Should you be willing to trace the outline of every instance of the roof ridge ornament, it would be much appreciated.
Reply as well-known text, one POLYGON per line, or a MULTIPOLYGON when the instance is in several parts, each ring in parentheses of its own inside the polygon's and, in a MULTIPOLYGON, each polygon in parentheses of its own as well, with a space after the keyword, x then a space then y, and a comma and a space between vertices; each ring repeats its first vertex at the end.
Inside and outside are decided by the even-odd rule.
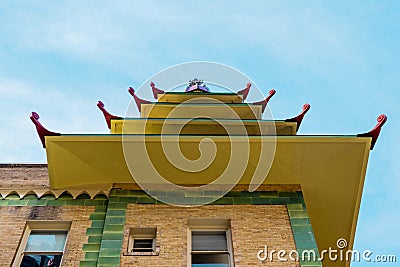
POLYGON ((243 100, 247 100, 246 99, 250 90, 252 84, 250 82, 246 84, 246 88, 243 89, 238 91, 237 94, 239 95, 243 95, 243 100))
POLYGON ((150 101, 139 98, 135 93, 135 90, 131 87, 129 87, 128 91, 133 97, 135 101, 138 108, 138 111, 141 112, 141 104, 151 104, 151 102, 150 101))
POLYGON ((112 115, 105 109, 105 106, 103 102, 102 101, 98 101, 97 106, 103 114, 107 124, 108 128, 111 129, 111 119, 121 119, 121 117, 112 115))
POLYGON ((262 113, 263 113, 269 101, 272 97, 274 94, 275 96, 276 91, 275 89, 271 89, 269 92, 269 94, 264 100, 252 103, 254 104, 252 105, 262 105, 262 113))
POLYGON ((385 124, 387 120, 387 116, 385 114, 381 114, 377 119, 377 123, 378 122, 374 128, 370 131, 365 133, 359 134, 357 134, 357 137, 372 137, 372 140, 370 150, 373 150, 375 144, 379 136, 381 128, 385 124))
POLYGON ((47 130, 39 121, 39 117, 38 113, 34 112, 32 112, 30 118, 31 120, 34 124, 36 128, 38 134, 43 146, 43 148, 46 148, 45 141, 45 136, 60 136, 61 134, 47 130))
POLYGON ((202 79, 194 78, 193 80, 189 80, 189 83, 185 90, 185 92, 198 92, 209 93, 210 91, 211 90, 207 87, 202 79))
POLYGON ((302 112, 298 115, 295 117, 288 119, 284 120, 287 122, 296 122, 297 124, 297 129, 296 127, 297 132, 305 115, 309 110, 311 106, 307 103, 303 105, 302 112))
POLYGON ((155 86, 154 82, 150 82, 150 86, 151 86, 154 98, 157 99, 157 95, 159 94, 163 94, 165 93, 164 90, 162 90, 156 87, 155 86))

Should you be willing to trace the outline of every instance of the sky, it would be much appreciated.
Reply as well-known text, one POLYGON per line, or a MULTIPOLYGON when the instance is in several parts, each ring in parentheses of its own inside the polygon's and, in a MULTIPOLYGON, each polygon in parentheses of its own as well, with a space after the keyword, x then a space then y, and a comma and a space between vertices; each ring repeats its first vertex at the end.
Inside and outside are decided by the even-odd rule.
MULTIPOLYGON (((370 156, 356 234, 355 249, 363 250, 368 249, 377 254, 396 254, 400 262, 400 235, 398 229, 400 216, 400 178, 400 143, 397 138, 400 122, 400 62, 400 1, 166 1, 0 1, 0 113, 3 117, 0 129, 0 163, 46 162, 46 155, 28 115, 33 111, 39 112, 42 122, 48 129, 63 133, 108 133, 104 119, 95 104, 101 99, 112 114, 123 116, 131 99, 127 91, 128 86, 139 88, 151 76, 168 67, 185 62, 200 61, 218 62, 236 68, 252 79, 265 95, 272 87, 278 91, 269 105, 276 120, 296 116, 304 103, 311 103, 311 109, 302 123, 299 134, 355 134, 368 131, 373 128, 379 115, 383 113, 389 118, 370 156)), ((390 264, 362 262, 351 266, 390 266, 390 264)))

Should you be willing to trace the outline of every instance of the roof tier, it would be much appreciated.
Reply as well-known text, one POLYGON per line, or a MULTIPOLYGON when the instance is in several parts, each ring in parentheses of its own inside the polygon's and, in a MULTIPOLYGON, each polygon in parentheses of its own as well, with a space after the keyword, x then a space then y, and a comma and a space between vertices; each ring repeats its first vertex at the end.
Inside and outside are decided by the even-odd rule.
MULTIPOLYGON (((133 97, 140 112, 140 118, 123 118, 112 115, 106 111, 103 103, 99 101, 98 106, 103 113, 111 133, 106 135, 64 135, 46 130, 38 121, 39 117, 35 112, 31 118, 35 124, 42 142, 46 149, 51 189, 74 187, 80 186, 86 188, 96 184, 125 183, 137 183, 140 173, 145 174, 146 183, 158 185, 157 174, 172 183, 182 185, 202 185, 211 183, 231 164, 236 171, 231 172, 232 179, 239 185, 249 185, 249 191, 256 189, 256 185, 296 184, 301 186, 319 250, 335 247, 337 238, 345 238, 352 248, 369 153, 373 146, 386 119, 385 115, 379 116, 377 126, 371 131, 363 134, 346 136, 311 136, 297 135, 297 130, 310 107, 307 103, 299 115, 290 119, 274 121, 262 120, 262 115, 268 102, 275 93, 273 89, 265 99, 254 103, 245 103, 251 84, 237 93, 214 93, 204 90, 193 89, 190 93, 166 93, 151 83, 153 94, 157 102, 140 99, 131 87, 128 91, 133 97), (216 150, 216 157, 207 168, 194 172, 189 172, 179 168, 169 162, 164 150, 164 146, 179 144, 180 151, 187 159, 194 161, 201 156, 199 145, 205 138, 213 143, 216 150), (242 151, 248 146, 249 153, 243 168, 242 151), (269 168, 263 176, 263 171, 269 168), (238 155, 238 159, 231 158, 238 155)), ((339 262, 337 266, 345 266, 345 262, 339 262)))

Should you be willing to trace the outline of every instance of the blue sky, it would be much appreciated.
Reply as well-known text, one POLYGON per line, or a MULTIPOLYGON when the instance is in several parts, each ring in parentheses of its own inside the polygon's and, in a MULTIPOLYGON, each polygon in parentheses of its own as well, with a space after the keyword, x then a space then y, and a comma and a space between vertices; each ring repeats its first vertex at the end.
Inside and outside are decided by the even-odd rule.
MULTIPOLYGON (((295 116, 300 110, 302 105, 307 102, 312 106, 301 127, 299 134, 355 134, 371 130, 379 114, 386 113, 388 120, 370 157, 357 230, 355 249, 372 249, 375 253, 394 254, 400 250, 398 224, 400 217, 400 169, 400 144, 397 137, 400 123, 400 89, 400 1, 254 1, 250 4, 245 1, 117 1, 0 1, 0 112, 3 118, 0 130, 0 162, 46 162, 46 156, 28 116, 32 110, 41 114, 41 122, 50 129, 64 133, 106 133, 105 121, 96 106, 97 100, 104 100, 107 110, 116 115, 123 115, 131 99, 127 91, 128 86, 138 87, 152 75, 169 66, 190 61, 211 61, 226 64, 242 71, 267 93, 273 87, 278 92, 269 105, 276 119, 295 116)), ((366 262, 351 266, 378 265, 366 262)))

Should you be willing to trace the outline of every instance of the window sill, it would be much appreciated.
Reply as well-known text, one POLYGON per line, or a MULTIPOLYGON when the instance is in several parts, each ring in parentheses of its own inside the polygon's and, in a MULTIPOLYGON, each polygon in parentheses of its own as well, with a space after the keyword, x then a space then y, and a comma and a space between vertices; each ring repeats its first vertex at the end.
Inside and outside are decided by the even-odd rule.
POLYGON ((156 251, 146 252, 125 252, 124 251, 123 256, 159 256, 160 252, 160 247, 158 247, 160 246, 156 247, 156 251))

